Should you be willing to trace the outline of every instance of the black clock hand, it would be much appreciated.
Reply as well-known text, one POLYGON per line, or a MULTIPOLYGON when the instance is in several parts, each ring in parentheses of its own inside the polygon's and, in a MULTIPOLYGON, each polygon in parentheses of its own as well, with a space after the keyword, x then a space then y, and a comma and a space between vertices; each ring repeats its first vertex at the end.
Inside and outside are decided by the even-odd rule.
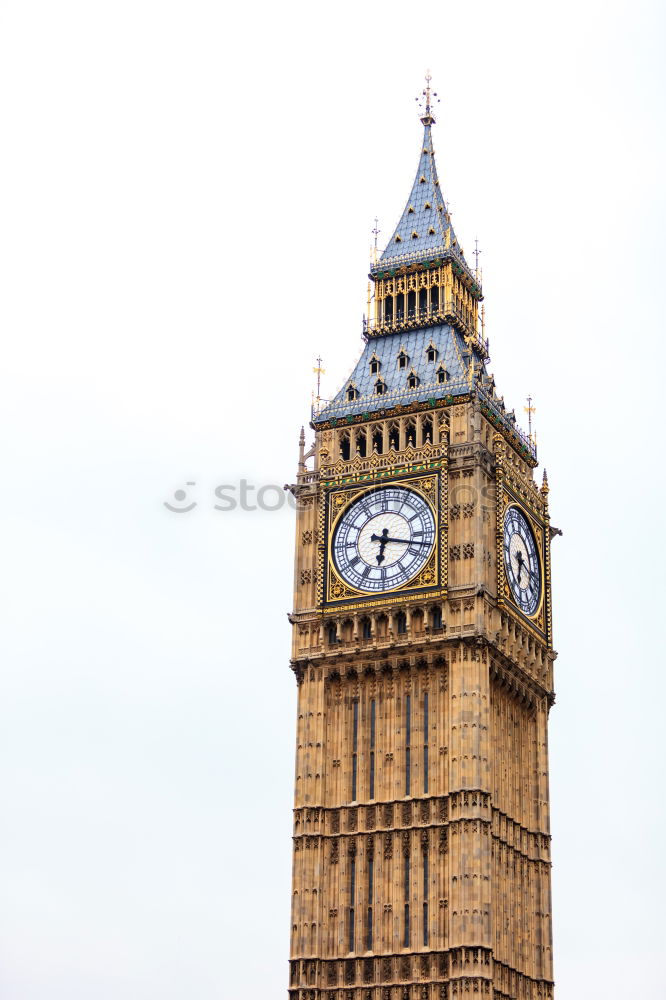
POLYGON ((523 567, 527 568, 525 564, 523 558, 522 553, 519 549, 517 553, 518 569, 518 582, 520 585, 520 581, 523 567))
POLYGON ((379 566, 384 559, 384 550, 387 543, 386 535, 388 534, 388 529, 383 529, 381 537, 374 534, 370 537, 372 541, 379 541, 380 545, 380 550, 377 556, 377 562, 379 566))
POLYGON ((378 541, 380 544, 380 551, 376 558, 379 566, 384 560, 384 550, 387 543, 394 542, 403 544, 424 545, 429 545, 432 543, 424 542, 412 541, 408 539, 399 539, 388 537, 388 528, 382 529, 382 535, 380 536, 374 533, 371 536, 371 541, 378 541))
POLYGON ((381 545, 382 543, 395 542, 404 544, 421 545, 430 545, 430 542, 422 542, 414 540, 404 539, 399 539, 386 536, 381 537, 375 534, 371 535, 371 541, 379 541, 381 545))
POLYGON ((524 568, 528 577, 532 577, 538 581, 537 573, 530 569, 529 564, 524 561, 521 550, 519 550, 517 554, 517 559, 519 568, 518 575, 518 583, 520 583, 521 574, 523 569, 524 568))

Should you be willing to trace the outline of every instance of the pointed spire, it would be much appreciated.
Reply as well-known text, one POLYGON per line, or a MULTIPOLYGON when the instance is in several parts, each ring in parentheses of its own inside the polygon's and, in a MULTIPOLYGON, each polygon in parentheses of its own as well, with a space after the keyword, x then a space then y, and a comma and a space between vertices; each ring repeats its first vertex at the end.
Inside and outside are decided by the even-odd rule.
POLYGON ((544 467, 543 473, 541 491, 542 494, 546 499, 550 491, 549 488, 547 473, 547 471, 544 467))
POLYGON ((421 103, 424 113, 420 119, 424 126, 423 140, 416 174, 410 195, 399 222, 385 250, 375 267, 379 269, 386 265, 417 262, 435 256, 455 256, 469 270, 453 229, 447 205, 441 191, 436 167, 431 128, 435 121, 432 111, 432 102, 438 97, 430 88, 430 73, 426 77, 426 88, 422 91, 421 103))
POLYGON ((429 68, 425 75, 426 87, 422 92, 421 99, 417 98, 423 106, 424 113, 420 120, 425 125, 430 125, 435 124, 435 119, 431 112, 431 103, 434 98, 439 102, 438 96, 436 92, 431 92, 430 84, 432 79, 429 68))
POLYGON ((299 472, 305 471, 305 462, 304 458, 305 446, 305 437, 304 428, 302 425, 299 437, 299 472))

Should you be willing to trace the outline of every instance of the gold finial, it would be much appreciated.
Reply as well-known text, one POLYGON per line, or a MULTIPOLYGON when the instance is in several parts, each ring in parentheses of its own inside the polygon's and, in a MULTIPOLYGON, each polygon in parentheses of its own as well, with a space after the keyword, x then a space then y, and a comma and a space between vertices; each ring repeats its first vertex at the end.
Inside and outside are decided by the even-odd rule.
POLYGON ((374 227, 371 232, 374 238, 374 244, 371 250, 371 258, 373 266, 377 264, 378 258, 378 236, 381 231, 378 225, 378 219, 379 218, 375 217, 374 222, 374 227))
POLYGON ((524 407, 524 411, 528 414, 528 420, 529 436, 531 442, 532 440, 532 414, 537 410, 532 406, 533 398, 528 395, 527 400, 528 405, 524 407))
POLYGON ((321 368, 322 363, 322 359, 320 355, 316 360, 316 367, 313 368, 313 373, 317 375, 317 390, 316 397, 317 405, 320 401, 320 391, 321 375, 325 374, 325 369, 321 368))
POLYGON ((435 123, 435 119, 432 113, 432 106, 434 102, 439 103, 439 98, 436 92, 432 91, 430 86, 432 78, 429 68, 425 75, 426 86, 419 97, 415 98, 424 114, 419 118, 424 125, 431 125, 435 123))
POLYGON ((544 467, 542 481, 541 492, 544 497, 548 497, 547 496, 549 492, 549 487, 547 473, 546 469, 544 467))
POLYGON ((480 274, 479 269, 479 256, 483 251, 478 249, 478 239, 475 239, 475 250, 473 251, 475 258, 475 276, 478 283, 479 279, 480 274))

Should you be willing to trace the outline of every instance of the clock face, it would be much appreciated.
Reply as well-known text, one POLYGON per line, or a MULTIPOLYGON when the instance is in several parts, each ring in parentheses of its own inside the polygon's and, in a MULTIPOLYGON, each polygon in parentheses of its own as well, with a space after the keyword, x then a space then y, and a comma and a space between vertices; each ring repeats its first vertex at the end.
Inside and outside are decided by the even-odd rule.
POLYGON ((541 596, 541 572, 534 535, 523 513, 516 506, 510 506, 505 513, 503 535, 504 560, 507 577, 514 599, 524 614, 531 616, 535 614, 539 605, 541 596))
POLYGON ((376 489, 357 498, 342 515, 335 530, 332 543, 332 556, 337 571, 345 582, 356 589, 370 593, 390 590, 405 584, 421 570, 431 554, 435 543, 435 520, 431 507, 418 493, 408 488, 396 486, 376 489))

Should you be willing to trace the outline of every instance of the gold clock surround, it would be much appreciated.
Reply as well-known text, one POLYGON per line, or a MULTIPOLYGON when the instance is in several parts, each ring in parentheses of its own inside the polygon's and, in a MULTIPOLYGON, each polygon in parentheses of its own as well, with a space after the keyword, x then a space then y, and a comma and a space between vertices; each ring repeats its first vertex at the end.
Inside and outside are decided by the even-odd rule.
POLYGON ((420 594, 425 590, 438 591, 444 584, 445 562, 441 556, 446 549, 446 529, 442 527, 441 506, 444 491, 442 481, 445 473, 438 471, 414 476, 395 477, 389 482, 381 482, 336 488, 329 491, 326 500, 326 540, 322 570, 326 582, 325 601, 329 605, 350 601, 371 601, 376 604, 378 599, 391 600, 397 596, 413 592, 420 594), (332 543, 337 525, 351 505, 361 497, 388 486, 410 488, 428 504, 435 522, 435 541, 433 551, 424 566, 409 580, 394 589, 372 594, 355 588, 340 578, 333 560, 332 543))
POLYGON ((526 622, 536 629, 540 638, 545 638, 547 634, 547 623, 545 610, 549 597, 549 581, 546 569, 546 529, 540 518, 523 502, 516 497, 510 490, 505 488, 502 493, 501 500, 497 508, 497 556, 498 578, 498 604, 510 608, 513 613, 519 615, 522 621, 526 622), (528 615, 520 609, 514 598, 507 580, 504 561, 503 542, 504 523, 507 511, 512 507, 516 508, 525 518, 534 537, 539 566, 540 584, 540 597, 538 606, 533 614, 528 615))

